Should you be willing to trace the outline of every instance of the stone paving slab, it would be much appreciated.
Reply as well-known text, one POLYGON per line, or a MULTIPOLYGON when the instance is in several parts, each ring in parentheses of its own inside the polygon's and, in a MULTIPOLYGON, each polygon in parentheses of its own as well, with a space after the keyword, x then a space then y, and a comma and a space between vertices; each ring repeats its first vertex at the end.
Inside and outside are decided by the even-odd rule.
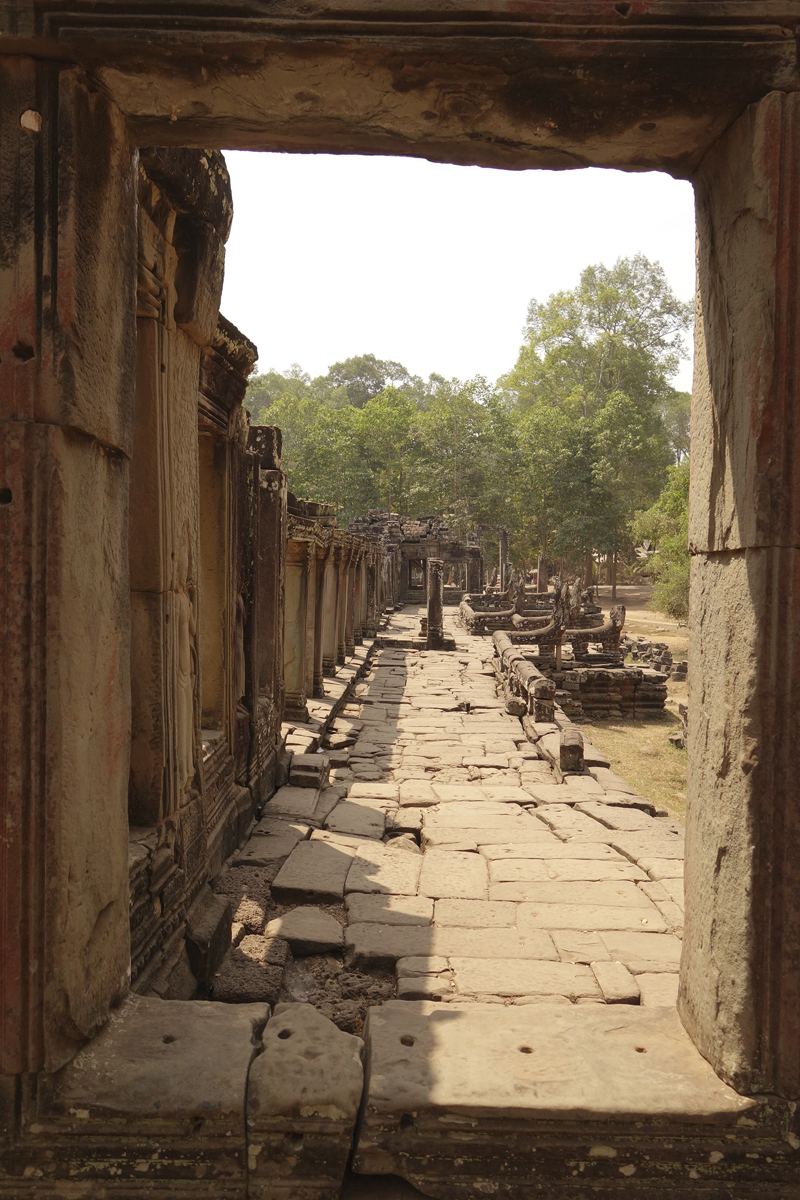
POLYGON ((353 859, 346 880, 347 893, 356 892, 413 896, 417 894, 423 857, 393 846, 377 843, 373 845, 361 845, 353 859))
POLYGON ((681 942, 673 936, 663 937, 651 932, 604 932, 601 937, 612 958, 623 963, 633 974, 676 972, 680 962, 681 942))
POLYGON ((369 802, 363 802, 347 800, 339 802, 326 819, 325 828, 329 830, 355 836, 378 839, 383 837, 387 817, 381 808, 372 807, 369 802))
POLYGON ((518 928, 524 932, 536 929, 572 929, 601 931, 626 930, 634 933, 644 929, 658 933, 668 933, 669 927, 660 912, 652 904, 646 909, 628 908, 616 905, 607 905, 575 903, 551 904, 536 902, 520 903, 517 919, 518 928))
POLYGON ((611 957, 599 934, 585 931, 560 931, 551 931, 551 935, 561 960, 589 965, 603 961, 611 961, 611 957))
POLYGON ((636 982, 640 992, 640 1004, 647 1007, 665 1007, 674 1008, 677 1002, 679 976, 675 973, 644 973, 636 976, 636 982))
POLYGON ((387 925, 412 925, 429 926, 433 923, 434 901, 427 897, 372 894, 349 892, 346 898, 348 921, 352 924, 363 922, 387 925))
POLYGON ((324 841, 311 840, 299 843, 281 868, 272 885, 273 894, 281 903, 330 902, 341 901, 344 893, 344 884, 351 865, 354 850, 344 845, 334 845, 324 841))
POLYGON ((574 1001, 580 998, 602 999, 602 994, 594 975, 589 967, 573 963, 512 959, 478 959, 451 957, 450 962, 454 975, 456 992, 462 995, 533 996, 562 995, 574 1001))
POLYGON ((370 1147, 392 1146, 403 1114, 414 1113, 420 1130, 444 1130, 452 1116, 460 1115, 474 1122, 517 1119, 553 1120, 613 1118, 635 1129, 635 1121, 656 1119, 734 1127, 738 1118, 756 1108, 756 1101, 739 1095, 720 1081, 692 1043, 674 1009, 595 1005, 465 1006, 394 1002, 370 1010, 365 1033, 369 1062, 363 1126, 356 1149, 356 1168, 369 1169, 370 1147))
POLYGON ((559 957, 548 933, 542 929, 526 933, 511 928, 470 929, 405 926, 383 926, 365 923, 349 925, 345 934, 347 959, 356 965, 391 965, 399 958, 434 955, 482 958, 514 958, 556 961, 559 957))
POLYGON ((437 927, 449 926, 479 928, 502 927, 514 927, 516 923, 516 913, 517 907, 514 903, 464 899, 440 899, 435 902, 434 922, 437 927))
POLYGON ((502 883, 523 883, 538 884, 550 882, 579 883, 610 882, 617 881, 638 882, 647 878, 644 872, 634 864, 622 861, 582 858, 541 858, 505 856, 499 859, 490 859, 487 852, 497 848, 483 844, 480 849, 482 854, 490 860, 490 885, 502 883))
POLYGON ((640 1003, 640 989, 636 979, 622 963, 603 960, 597 960, 590 964, 595 977, 601 989, 605 1002, 609 1004, 619 1003, 636 1004, 640 1003))
POLYGON ((419 884, 419 893, 433 898, 468 899, 486 900, 488 895, 488 879, 487 860, 478 854, 429 849, 423 858, 419 884))
POLYGON ((529 886, 531 893, 529 900, 535 903, 556 904, 570 904, 578 901, 582 904, 623 907, 627 909, 649 913, 654 912, 654 905, 650 898, 633 882, 625 880, 605 881, 585 881, 577 888, 575 881, 552 880, 545 882, 531 882, 529 886))

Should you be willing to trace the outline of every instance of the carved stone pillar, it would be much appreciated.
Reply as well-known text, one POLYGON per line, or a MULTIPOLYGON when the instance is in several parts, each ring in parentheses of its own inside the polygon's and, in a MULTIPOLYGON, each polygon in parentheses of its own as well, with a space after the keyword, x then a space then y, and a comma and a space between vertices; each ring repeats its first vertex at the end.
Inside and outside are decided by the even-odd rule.
POLYGON ((134 400, 136 222, 134 161, 123 118, 102 90, 88 86, 80 69, 22 57, 0 59, 0 457, 0 787, 2 835, 0 842, 0 1072, 11 1074, 56 1070, 105 1022, 111 1005, 126 993, 129 962, 127 826, 130 714, 129 663, 128 495, 134 400))
POLYGON ((477 594, 482 591, 483 583, 482 579, 483 569, 482 555, 479 550, 471 554, 468 563, 467 586, 467 591, 472 594, 477 594))
POLYGON ((366 561, 366 602, 365 635, 373 638, 377 632, 379 623, 377 613, 379 582, 379 568, 377 564, 378 558, 375 548, 373 546, 366 561))
POLYGON ((428 558, 426 564, 427 602, 427 649, 440 649, 443 644, 443 581, 444 565, 443 560, 435 558, 428 558))
POLYGON ((337 663, 337 600, 339 575, 337 557, 338 549, 332 545, 328 550, 325 561, 323 579, 322 646, 322 675, 335 676, 337 663))
POLYGON ((365 573, 363 551, 361 551, 356 565, 355 572, 354 617, 354 645, 362 645, 365 627, 365 607, 364 603, 366 591, 364 576, 365 573))
POLYGON ((286 477, 281 469, 281 437, 278 428, 254 426, 250 429, 249 444, 255 451, 260 462, 259 483, 256 500, 257 542, 254 606, 256 626, 255 654, 258 697, 251 756, 251 776, 260 792, 257 798, 264 801, 271 792, 284 703, 283 666, 287 507, 286 477))
POLYGON ((679 1012, 697 1046, 722 1077, 741 1090, 800 1096, 800 774, 797 769, 800 723, 800 337, 798 294, 800 277, 800 95, 774 93, 749 108, 709 152, 695 178, 698 226, 698 286, 695 373, 692 422, 689 768, 686 856, 686 923, 681 966, 679 1012))
MULTIPOLYGON (((197 402, 201 354, 216 332, 224 259, 224 239, 202 215, 178 216, 174 193, 179 162, 154 155, 154 178, 140 170, 137 317, 136 398, 131 473, 131 506, 136 515, 129 538, 132 643, 131 648, 132 731, 129 808, 132 825, 151 826, 181 809, 191 795, 199 795, 200 698, 198 681, 199 477, 197 402), (183 239, 203 229, 204 237, 193 236, 187 249, 183 239)), ((217 568, 224 578, 227 563, 224 557, 217 568)))
POLYGON ((499 585, 501 590, 505 589, 506 581, 506 577, 509 553, 509 538, 507 529, 501 528, 499 534, 499 585))
POLYGON ((345 620, 345 653, 348 658, 355 652, 355 637, 354 633, 355 625, 356 583, 356 562, 358 551, 354 546, 349 550, 346 579, 346 594, 347 598, 345 620))
POLYGON ((309 543, 304 540, 290 538, 287 545, 284 626, 284 652, 283 656, 285 699, 284 719, 307 720, 306 659, 307 633, 309 543))
POLYGON ((305 647, 304 655, 305 665, 305 691, 306 699, 314 695, 315 681, 314 675, 315 653, 315 638, 317 618, 317 564, 316 545, 314 541, 308 541, 307 546, 306 569, 306 598, 305 647))
POLYGON ((347 654, 346 643, 346 630, 348 599, 348 578, 349 550, 347 546, 342 545, 337 563, 338 576, 337 597, 337 655, 336 660, 339 665, 345 664, 347 654))

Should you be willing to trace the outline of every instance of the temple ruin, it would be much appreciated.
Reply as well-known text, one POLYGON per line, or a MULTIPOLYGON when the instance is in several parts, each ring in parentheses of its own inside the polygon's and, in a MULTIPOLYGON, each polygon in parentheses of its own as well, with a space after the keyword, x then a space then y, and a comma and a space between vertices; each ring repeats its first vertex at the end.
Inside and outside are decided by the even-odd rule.
POLYGON ((798 540, 797 306, 800 10, 795 0, 608 0, 386 4, 105 3, 0 0, 0 558, 2 562, 0 932, 0 1195, 16 1200, 110 1200, 113 1196, 301 1200, 385 1194, 397 1177, 437 1200, 498 1197, 795 1197, 800 1187, 800 916, 796 619, 798 540), (456 624, 444 590, 481 594, 480 545, 387 514, 342 531, 328 505, 288 495, 279 430, 250 426, 243 401, 257 349, 219 313, 224 251, 233 211, 221 148, 404 155, 502 168, 661 170, 694 183, 697 206, 697 320, 692 422, 689 776, 686 832, 614 772, 566 711, 583 662, 550 679, 533 660, 539 615, 505 597, 508 562, 498 561, 497 599, 513 610, 511 629, 478 634, 456 624), (418 639, 421 617, 453 650, 378 643, 418 639))

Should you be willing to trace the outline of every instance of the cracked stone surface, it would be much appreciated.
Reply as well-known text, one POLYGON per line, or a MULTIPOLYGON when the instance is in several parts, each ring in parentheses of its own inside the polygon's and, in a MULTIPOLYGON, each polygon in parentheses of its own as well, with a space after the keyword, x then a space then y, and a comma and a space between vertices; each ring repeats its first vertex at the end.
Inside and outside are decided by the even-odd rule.
MULTIPOLYGON (((650 815, 656 810, 595 754, 583 775, 556 776, 545 750, 569 723, 557 707, 555 723, 538 725, 508 713, 495 668, 492 639, 467 635, 455 622, 452 608, 444 616, 457 650, 435 653, 390 643, 374 651, 367 671, 329 730, 335 759, 328 788, 283 786, 266 806, 260 823, 215 887, 231 901, 237 935, 213 991, 253 995, 240 978, 270 975, 269 998, 310 1003, 348 1032, 360 1033, 369 1008, 393 998, 430 999, 445 1008, 456 1003, 596 1005, 664 1007, 673 1004, 683 925, 683 831, 675 821, 650 815), (264 950, 277 938, 291 950, 281 967, 264 950), (283 986, 275 993, 275 971, 283 971, 283 986)), ((391 616, 386 639, 415 638, 421 611, 406 609, 391 616)))

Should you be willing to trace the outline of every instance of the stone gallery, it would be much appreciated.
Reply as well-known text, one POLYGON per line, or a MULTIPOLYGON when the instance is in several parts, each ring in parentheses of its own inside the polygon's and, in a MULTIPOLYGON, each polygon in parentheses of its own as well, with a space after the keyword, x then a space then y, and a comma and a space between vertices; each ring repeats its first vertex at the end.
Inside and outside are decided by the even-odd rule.
MULTIPOLYGON (((0 0, 0 630, 2 837, 0 841, 0 1197, 60 1200, 160 1197, 302 1200, 366 1197, 663 1197, 795 1198, 800 1192, 800 838, 797 622, 798 538, 798 211, 800 143, 797 0, 546 0, 375 3, 201 0, 0 0), (461 542, 432 519, 414 527, 390 513, 339 530, 332 509, 288 494, 278 429, 250 426, 243 403, 257 348, 219 314, 224 248, 233 210, 221 149, 392 154, 503 168, 662 170, 695 185, 699 265, 692 425, 689 775, 686 831, 640 794, 580 735, 563 689, 534 662, 523 596, 518 625, 483 634, 458 625, 444 591, 481 593, 480 540, 461 542)), ((508 548, 499 533, 498 592, 508 585, 508 548)))

